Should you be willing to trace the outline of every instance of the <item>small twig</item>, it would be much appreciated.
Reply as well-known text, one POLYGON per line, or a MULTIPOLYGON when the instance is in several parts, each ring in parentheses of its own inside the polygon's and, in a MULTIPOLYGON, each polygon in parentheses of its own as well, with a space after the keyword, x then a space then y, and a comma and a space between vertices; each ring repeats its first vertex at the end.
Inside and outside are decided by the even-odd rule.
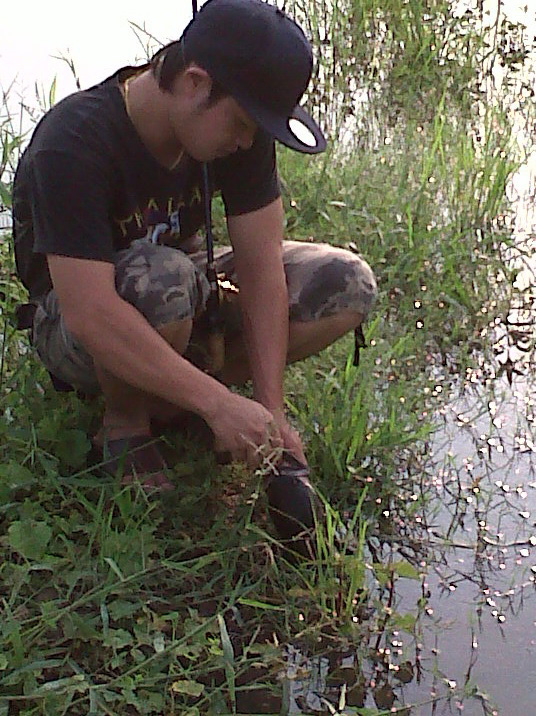
POLYGON ((81 91, 81 84, 74 62, 72 58, 61 53, 61 54, 51 56, 55 59, 65 62, 69 68, 74 79, 77 90, 81 91))

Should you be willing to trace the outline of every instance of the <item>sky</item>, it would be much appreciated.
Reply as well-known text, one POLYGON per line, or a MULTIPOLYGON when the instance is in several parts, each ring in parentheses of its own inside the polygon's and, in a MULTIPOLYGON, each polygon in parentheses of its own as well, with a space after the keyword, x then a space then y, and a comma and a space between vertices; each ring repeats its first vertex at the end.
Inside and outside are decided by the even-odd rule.
POLYGON ((152 35, 163 43, 178 38, 191 16, 191 0, 93 0, 83 2, 60 0, 14 0, 2 4, 0 31, 0 88, 5 90, 15 81, 13 90, 26 98, 32 97, 36 80, 47 91, 56 75, 57 81, 56 98, 60 99, 76 89, 70 70, 65 63, 52 57, 61 54, 71 56, 83 87, 88 87, 110 75, 113 71, 142 57, 143 48, 130 26, 129 21, 145 27, 152 35))
MULTIPOLYGON (((83 88, 100 81, 122 66, 143 59, 143 48, 130 26, 129 21, 145 27, 155 38, 163 43, 179 37, 191 16, 192 9, 191 0, 89 0, 85 2, 61 0, 12 0, 2 4, 0 32, 0 88, 5 90, 15 81, 14 91, 30 102, 36 81, 47 90, 56 76, 56 100, 76 90, 73 77, 67 65, 52 56, 64 54, 73 60, 83 88)), ((512 19, 521 19, 536 27, 536 11, 528 9, 536 5, 536 0, 509 0, 506 9, 512 19)), ((492 9, 498 0, 485 0, 485 5, 492 9)), ((460 0, 462 4, 471 0, 460 0)), ((199 0, 200 6, 206 0, 199 0)))
MULTIPOLYGON (((192 7, 191 0, 90 0, 83 2, 68 0, 12 0, 2 3, 0 31, 0 89, 5 91, 11 86, 9 106, 16 114, 20 97, 27 104, 36 106, 34 87, 36 81, 46 94, 56 77, 56 101, 76 90, 74 79, 66 63, 53 57, 62 54, 73 60, 83 89, 104 79, 121 66, 142 61, 144 51, 131 26, 131 22, 143 27, 161 43, 178 38, 191 17, 192 7)), ((536 0, 509 0, 501 5, 512 21, 520 20, 528 25, 528 36, 536 36, 536 0)), ((484 0, 484 7, 490 10, 490 22, 495 20, 497 0, 484 0)), ((475 0, 453 0, 462 6, 475 0)), ((536 156, 534 152, 529 175, 533 173, 536 156)), ((160 44, 153 42, 153 50, 160 44)), ((0 122, 3 115, 0 106, 0 122)), ((198 0, 200 6, 206 1, 198 0)))

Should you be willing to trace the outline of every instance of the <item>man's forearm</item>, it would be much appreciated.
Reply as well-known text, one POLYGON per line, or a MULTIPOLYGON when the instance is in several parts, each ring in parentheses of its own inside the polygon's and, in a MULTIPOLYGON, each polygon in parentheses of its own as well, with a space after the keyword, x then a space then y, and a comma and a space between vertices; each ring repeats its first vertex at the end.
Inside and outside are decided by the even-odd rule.
POLYGON ((133 306, 119 298, 111 304, 102 305, 101 310, 92 312, 92 316, 68 326, 92 356, 96 362, 118 378, 127 383, 166 400, 184 409, 192 411, 204 416, 212 412, 217 412, 228 391, 223 385, 198 369, 177 353, 158 333, 133 306))
POLYGON ((278 261, 264 267, 260 273, 240 281, 240 297, 244 329, 244 336, 251 368, 255 398, 272 411, 283 409, 283 378, 288 346, 288 294, 282 262, 278 261))
POLYGON ((284 216, 281 198, 277 198, 269 205, 251 213, 228 218, 228 226, 235 257, 235 265, 238 277, 245 339, 253 380, 255 398, 271 411, 283 411, 283 376, 286 363, 289 333, 288 310, 288 298, 282 248, 284 216))

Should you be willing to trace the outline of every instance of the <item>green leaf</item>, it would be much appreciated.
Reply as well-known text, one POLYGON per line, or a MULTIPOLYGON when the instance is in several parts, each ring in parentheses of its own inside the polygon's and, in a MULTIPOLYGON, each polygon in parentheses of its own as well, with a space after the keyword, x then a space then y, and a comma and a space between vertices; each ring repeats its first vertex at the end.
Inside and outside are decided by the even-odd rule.
POLYGON ((7 658, 4 654, 0 654, 0 671, 1 671, 5 670, 8 666, 8 662, 7 658))
POLYGON ((416 616, 410 613, 402 614, 395 612, 391 615, 390 624, 394 627, 401 629, 411 634, 414 632, 415 625, 416 621, 416 616))
POLYGON ((182 656, 187 658, 191 660, 195 660, 203 650, 204 648, 202 644, 183 644, 173 649, 174 656, 182 656))
POLYGON ((121 582, 125 581, 125 579, 119 568, 116 563, 112 558, 106 557, 105 556, 104 560, 110 567, 115 574, 117 575, 121 582))
POLYGON ((160 714, 164 713, 165 707, 165 696, 160 692, 151 691, 143 689, 138 694, 141 702, 145 705, 145 713, 153 713, 160 714))
POLYGON ((222 644, 224 661, 225 672, 232 706, 234 710, 236 706, 236 691, 235 689, 236 679, 234 663, 234 650, 229 636, 224 618, 221 614, 217 615, 222 644))
POLYGON ((387 566, 381 563, 374 563, 373 568, 374 574, 378 582, 382 587, 386 585, 389 579, 390 575, 387 566))
POLYGON ((25 467, 14 462, 7 462, 7 463, 0 465, 0 484, 11 490, 15 490, 31 486, 36 482, 36 479, 31 471, 25 467))
POLYGON ((94 627, 97 621, 97 617, 91 617, 73 612, 71 615, 67 615, 63 623, 63 633, 66 639, 74 639, 89 642, 94 642, 100 640, 102 636, 99 623, 99 631, 94 627))
POLYGON ((68 689, 70 690, 83 691, 86 689, 84 674, 77 674, 72 676, 51 681, 46 682, 37 688, 34 694, 39 695, 52 691, 56 691, 68 689))
POLYGON ((237 600, 241 605, 249 606, 266 610, 278 611, 285 612, 286 608, 283 606, 275 605, 263 602, 256 600, 245 598, 241 598, 237 600))
POLYGON ((39 560, 44 556, 47 547, 52 535, 52 530, 47 523, 41 521, 29 520, 15 522, 8 528, 8 540, 11 547, 29 560, 39 560))
POLYGON ((53 81, 49 89, 49 107, 51 107, 55 104, 56 98, 57 81, 57 77, 54 77, 53 81))
POLYGON ((54 451, 56 455, 65 465, 75 468, 81 467, 85 463, 86 457, 91 448, 91 443, 85 431, 75 429, 63 431, 61 437, 54 451))
POLYGON ((0 203, 10 209, 12 205, 11 197, 11 193, 7 186, 4 182, 0 181, 0 203))
MULTIPOLYGON (((99 689, 98 696, 103 699, 109 704, 117 703, 123 699, 123 695, 114 690, 103 688, 104 689, 99 689)), ((97 713, 96 709, 95 711, 91 711, 91 713, 97 713)), ((146 713, 151 713, 150 711, 146 711, 146 713)))
POLYGON ((133 642, 133 637, 131 633, 123 629, 110 629, 107 634, 102 643, 115 649, 120 649, 132 644, 133 642))
POLYGON ((199 697, 203 693, 204 689, 204 685, 200 683, 195 681, 185 680, 181 680, 173 683, 171 687, 172 691, 179 694, 184 694, 195 697, 199 697))
POLYGON ((118 599, 108 604, 108 611, 111 619, 118 621, 126 617, 130 617, 131 616, 142 608, 140 603, 134 603, 119 599, 118 599))
POLYGON ((165 640, 164 636, 160 631, 153 637, 153 647, 156 653, 163 653, 165 650, 165 640))
POLYGON ((225 621, 222 615, 218 614, 217 616, 220 630, 220 633, 225 661, 230 664, 234 664, 234 650, 227 629, 225 621))
POLYGON ((396 574, 401 577, 418 580, 420 577, 419 573, 415 567, 408 562, 404 560, 392 563, 389 568, 396 574))

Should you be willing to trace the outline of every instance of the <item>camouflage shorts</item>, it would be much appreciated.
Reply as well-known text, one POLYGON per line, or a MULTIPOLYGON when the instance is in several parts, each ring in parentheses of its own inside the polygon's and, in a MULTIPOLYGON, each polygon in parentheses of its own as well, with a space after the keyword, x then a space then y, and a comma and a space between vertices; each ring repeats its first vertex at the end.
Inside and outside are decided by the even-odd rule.
MULTIPOLYGON (((115 277, 117 293, 140 311, 156 330, 177 320, 194 319, 193 342, 185 356, 202 368, 203 343, 207 341, 203 325, 203 314, 210 289, 205 275, 206 255, 204 251, 188 254, 169 247, 152 244, 142 239, 117 254, 115 277)), ((345 309, 356 311, 366 318, 376 297, 376 281, 368 264, 355 253, 325 244, 285 241, 283 254, 289 297, 289 315, 291 321, 306 322, 332 316, 345 309)), ((100 392, 91 357, 66 328, 55 292, 51 291, 37 308, 34 320, 33 342, 41 359, 49 371, 59 379, 89 394, 100 392)), ((235 290, 226 290, 223 297, 222 312, 226 341, 240 340, 241 319, 235 290)), ((229 246, 216 250, 216 270, 233 284, 237 284, 233 253, 229 246)))

